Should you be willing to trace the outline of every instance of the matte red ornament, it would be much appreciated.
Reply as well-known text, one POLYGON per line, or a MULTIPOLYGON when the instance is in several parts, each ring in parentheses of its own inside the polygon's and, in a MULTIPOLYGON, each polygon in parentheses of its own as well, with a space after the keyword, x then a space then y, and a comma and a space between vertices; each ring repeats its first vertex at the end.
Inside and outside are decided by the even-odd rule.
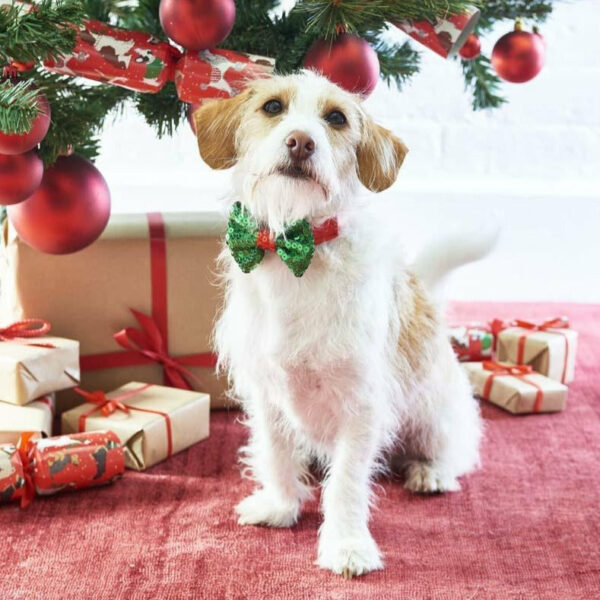
POLYGON ((13 155, 25 153, 37 146, 45 137, 50 125, 51 109, 48 101, 45 95, 41 93, 37 95, 37 104, 39 108, 39 112, 34 120, 31 128, 27 133, 21 134, 7 134, 0 131, 0 154, 6 154, 13 155))
POLYGON ((8 208, 8 217, 22 240, 37 250, 52 254, 65 254, 75 252, 87 246, 97 239, 104 229, 108 221, 110 213, 110 193, 106 182, 101 174, 89 160, 75 154, 70 156, 60 156, 55 164, 46 169, 40 186, 36 192, 24 202, 8 208))
POLYGON ((29 152, 18 155, 0 155, 0 205, 9 205, 19 203, 31 196, 40 185, 44 171, 43 163, 35 150, 30 150, 29 152))
POLYGON ((492 54, 492 63, 496 72, 501 78, 513 83, 522 83, 531 80, 540 72, 544 65, 545 53, 545 45, 543 39, 539 34, 523 31, 521 23, 517 22, 515 30, 504 35, 496 42, 492 54))
POLYGON ((465 60, 472 60, 479 56, 481 52, 481 43, 477 35, 473 34, 470 34, 467 39, 463 46, 458 51, 459 55, 465 60))
POLYGON ((324 40, 317 40, 310 46, 303 63, 304 67, 318 71, 332 81, 348 91, 366 96, 373 91, 379 78, 379 62, 376 51, 362 38, 348 34, 341 34, 332 42, 324 40))
POLYGON ((234 25, 236 12, 234 0, 161 0, 159 8, 159 16, 162 27, 169 37, 189 51, 197 51, 212 48, 227 38, 234 25))

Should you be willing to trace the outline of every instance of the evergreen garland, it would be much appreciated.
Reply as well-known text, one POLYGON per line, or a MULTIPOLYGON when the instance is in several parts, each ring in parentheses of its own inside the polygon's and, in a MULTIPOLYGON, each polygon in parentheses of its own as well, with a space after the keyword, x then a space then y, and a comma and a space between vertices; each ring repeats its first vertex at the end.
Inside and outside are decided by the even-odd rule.
MULTIPOLYGON (((390 24, 406 20, 430 20, 461 12, 475 4, 482 10, 476 33, 483 35, 499 20, 513 21, 517 16, 541 23, 552 11, 552 0, 298 0, 292 10, 281 15, 272 14, 279 4, 278 0, 236 0, 237 15, 233 31, 220 47, 276 58, 277 72, 288 73, 299 68, 309 46, 318 38, 334 39, 341 30, 361 35, 373 46, 379 57, 382 78, 388 83, 400 87, 420 70, 420 47, 417 43, 388 44, 381 36, 390 24)), ((169 83, 158 93, 144 94, 109 85, 50 74, 38 66, 23 75, 23 80, 14 86, 9 80, 0 84, 0 130, 9 133, 26 132, 37 113, 36 89, 46 94, 53 110, 51 127, 39 150, 46 165, 54 162, 59 154, 72 147, 74 151, 93 159, 99 153, 99 135, 109 113, 122 109, 126 101, 137 108, 159 137, 172 134, 185 118, 187 105, 179 101, 173 83, 169 83)), ((99 20, 113 26, 148 32, 160 39, 167 40, 158 20, 159 0, 37 0, 35 10, 27 13, 17 4, 0 6, 0 68, 12 60, 40 62, 44 57, 68 54, 74 47, 77 26, 87 19, 99 20)), ((472 61, 461 61, 466 85, 473 92, 473 108, 477 110, 499 106, 506 101, 500 94, 501 81, 493 72, 489 61, 484 55, 472 61)))

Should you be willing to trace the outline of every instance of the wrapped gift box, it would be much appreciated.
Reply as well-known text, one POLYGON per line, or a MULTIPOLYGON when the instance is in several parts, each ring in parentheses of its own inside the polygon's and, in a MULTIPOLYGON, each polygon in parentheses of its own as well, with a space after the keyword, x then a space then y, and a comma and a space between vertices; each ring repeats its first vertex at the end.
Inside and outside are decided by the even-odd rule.
POLYGON ((531 365, 535 371, 562 383, 568 383, 573 381, 577 346, 577 332, 567 327, 560 327, 560 324, 568 324, 565 319, 554 320, 559 323, 559 327, 547 327, 544 323, 540 326, 526 327, 511 327, 500 332, 498 336, 497 353, 498 360, 521 364, 531 365))
MULTIPOLYGON (((192 377, 184 375, 190 386, 208 393, 216 407, 225 405, 225 381, 215 376, 214 359, 211 355, 211 334, 221 292, 215 282, 216 262, 226 224, 215 213, 161 214, 114 215, 103 235, 92 245, 76 253, 60 256, 39 253, 27 246, 6 222, 4 227, 1 281, 0 318, 11 322, 31 315, 51 321, 54 331, 81 342, 81 386, 86 389, 111 390, 133 380, 162 384, 165 380, 164 361, 181 360, 186 362, 185 369, 192 377), (131 310, 151 316, 159 336, 163 363, 148 347, 145 354, 138 349, 119 345, 113 336, 124 328, 140 326, 131 310)), ((61 393, 57 397, 58 412, 82 402, 77 395, 61 393)))
POLYGON ((34 432, 47 437, 52 436, 52 425, 54 413, 54 405, 55 399, 53 394, 49 394, 23 406, 18 406, 11 404, 0 402, 0 444, 12 443, 16 444, 20 436, 24 432, 34 432))
POLYGON ((106 395, 97 392, 86 395, 92 400, 62 414, 62 434, 80 431, 92 431, 100 429, 109 429, 117 434, 125 450, 126 467, 137 470, 143 470, 186 448, 208 437, 210 400, 206 394, 169 387, 132 382, 106 395), (120 403, 121 408, 116 406, 116 402, 120 403))
POLYGON ((493 403, 512 413, 518 414, 544 412, 555 412, 563 410, 566 405, 568 389, 564 384, 533 371, 530 366, 485 361, 463 363, 476 395, 493 403))
MULTIPOLYGON (((15 404, 22 405, 44 395, 76 386, 80 380, 79 357, 79 343, 74 340, 50 336, 43 336, 38 338, 17 339, 0 341, 0 401, 15 404)), ((8 289, 9 282, 2 280, 2 290, 8 289)))
POLYGON ((491 358, 494 344, 494 334, 482 324, 464 326, 453 326, 448 329, 448 336, 453 349, 459 361, 463 362, 484 360, 491 358))

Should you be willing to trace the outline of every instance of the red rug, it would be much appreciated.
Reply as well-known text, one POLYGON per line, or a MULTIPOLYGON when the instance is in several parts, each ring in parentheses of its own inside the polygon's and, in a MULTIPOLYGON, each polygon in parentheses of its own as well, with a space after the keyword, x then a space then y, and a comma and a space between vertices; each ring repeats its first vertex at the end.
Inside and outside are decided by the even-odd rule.
POLYGON ((240 478, 235 452, 246 436, 234 412, 213 413, 210 439, 143 473, 127 472, 125 478, 110 487, 37 500, 26 512, 12 506, 0 506, 0 600, 227 599, 231 600, 454 599, 600 599, 600 305, 454 305, 452 313, 459 322, 496 316, 541 318, 566 313, 580 334, 576 380, 571 386, 567 410, 561 414, 515 417, 486 403, 482 408, 488 430, 483 448, 483 469, 464 479, 461 492, 432 497, 418 497, 406 492, 398 482, 382 482, 371 530, 385 555, 387 569, 348 582, 313 565, 320 518, 316 502, 308 505, 298 525, 289 531, 237 526, 231 508, 253 488, 251 483, 240 478))

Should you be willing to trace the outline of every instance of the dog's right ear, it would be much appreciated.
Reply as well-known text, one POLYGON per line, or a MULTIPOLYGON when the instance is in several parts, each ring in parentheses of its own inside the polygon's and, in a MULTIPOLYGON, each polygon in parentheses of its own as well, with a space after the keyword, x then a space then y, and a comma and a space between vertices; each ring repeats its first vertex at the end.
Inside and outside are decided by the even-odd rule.
POLYGON ((209 101, 194 112, 194 117, 199 150, 202 158, 212 169, 225 169, 233 166, 237 162, 236 134, 242 115, 245 103, 251 94, 250 89, 245 91, 229 99, 209 101))

